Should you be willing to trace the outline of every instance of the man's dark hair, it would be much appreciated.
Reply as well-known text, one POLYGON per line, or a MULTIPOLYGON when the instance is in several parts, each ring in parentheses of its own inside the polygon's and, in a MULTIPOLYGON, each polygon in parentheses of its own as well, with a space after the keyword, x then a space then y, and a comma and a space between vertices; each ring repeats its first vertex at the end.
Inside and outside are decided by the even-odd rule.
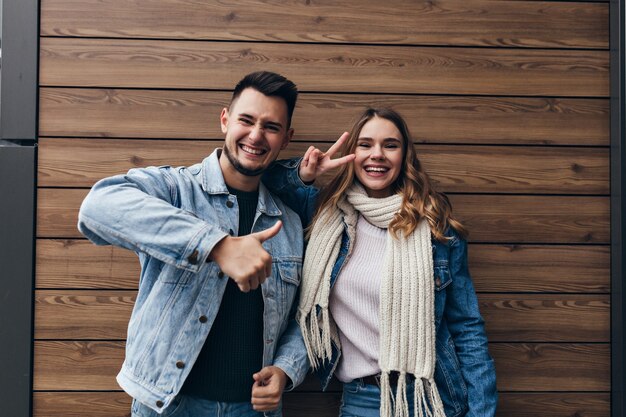
POLYGON ((231 100, 231 105, 240 96, 241 92, 247 88, 252 88, 267 96, 274 96, 282 98, 287 103, 288 116, 287 127, 289 128, 291 121, 297 98, 298 92, 296 85, 291 81, 284 77, 276 73, 267 71, 258 71, 246 75, 235 87, 231 100))

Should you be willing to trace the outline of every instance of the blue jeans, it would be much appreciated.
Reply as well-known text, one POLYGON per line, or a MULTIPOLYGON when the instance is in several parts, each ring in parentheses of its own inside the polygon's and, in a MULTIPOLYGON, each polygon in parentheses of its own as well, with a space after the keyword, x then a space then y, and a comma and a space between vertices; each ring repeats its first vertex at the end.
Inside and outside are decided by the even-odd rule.
MULTIPOLYGON (((379 386, 362 383, 362 379, 358 378, 348 383, 344 383, 343 388, 342 404, 340 410, 339 417, 380 417, 380 398, 381 394, 379 386)), ((409 413, 410 417, 414 416, 413 404, 414 398, 414 382, 407 383, 407 401, 409 405, 409 413)), ((392 391, 395 395, 395 387, 392 387, 392 391)))
POLYGON ((218 402, 182 395, 178 395, 167 409, 165 409, 161 415, 148 407, 133 399, 132 408, 132 417, 262 417, 264 414, 253 410, 251 403, 247 402, 238 403, 228 402, 218 402))

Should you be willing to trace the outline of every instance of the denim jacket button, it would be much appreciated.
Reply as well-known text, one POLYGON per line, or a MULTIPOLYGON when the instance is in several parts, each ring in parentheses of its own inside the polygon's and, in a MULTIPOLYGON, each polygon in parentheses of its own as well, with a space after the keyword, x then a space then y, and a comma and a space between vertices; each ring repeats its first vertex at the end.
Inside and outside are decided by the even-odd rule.
POLYGON ((158 400, 157 402, 156 400, 156 405, 158 408, 162 408, 164 404, 162 401, 158 400))
POLYGON ((234 204, 231 200, 227 200, 226 202, 226 206, 229 208, 231 208, 235 205, 234 204))
POLYGON ((187 259, 190 264, 194 265, 198 263, 198 257, 199 253, 198 250, 194 250, 190 256, 187 259))
POLYGON ((176 362, 176 367, 179 369, 183 369, 185 367, 185 363, 184 362, 179 360, 179 361, 176 362))
POLYGON ((202 323, 206 323, 208 320, 208 318, 204 315, 203 315, 199 317, 199 321, 202 323))
POLYGON ((229 229, 229 235, 232 236, 234 235, 234 231, 231 229, 229 229))
POLYGON ((437 287, 440 287, 442 282, 441 281, 440 277, 438 275, 435 280, 435 283, 437 287))
POLYGON ((223 278, 224 277, 224 273, 221 271, 219 271, 218 274, 217 274, 219 278, 223 278))

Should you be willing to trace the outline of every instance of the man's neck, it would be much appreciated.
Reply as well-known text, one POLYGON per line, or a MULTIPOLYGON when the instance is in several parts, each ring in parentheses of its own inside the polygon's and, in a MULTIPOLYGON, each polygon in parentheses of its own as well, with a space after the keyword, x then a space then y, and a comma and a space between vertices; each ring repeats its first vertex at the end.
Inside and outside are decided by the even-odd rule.
POLYGON ((237 190, 249 192, 258 190, 261 177, 261 175, 255 176, 247 176, 242 174, 235 169, 222 151, 219 160, 220 166, 226 185, 237 190))

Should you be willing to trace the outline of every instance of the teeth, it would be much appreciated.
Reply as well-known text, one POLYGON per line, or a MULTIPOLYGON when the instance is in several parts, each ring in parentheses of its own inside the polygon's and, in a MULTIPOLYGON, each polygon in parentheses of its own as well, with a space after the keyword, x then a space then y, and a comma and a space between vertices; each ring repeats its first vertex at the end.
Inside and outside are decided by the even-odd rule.
POLYGON ((385 172, 389 169, 381 167, 380 167, 368 167, 364 169, 368 172, 385 172))
POLYGON ((264 153, 266 151, 262 150, 251 148, 245 145, 241 145, 241 147, 245 152, 257 155, 260 155, 264 153))

